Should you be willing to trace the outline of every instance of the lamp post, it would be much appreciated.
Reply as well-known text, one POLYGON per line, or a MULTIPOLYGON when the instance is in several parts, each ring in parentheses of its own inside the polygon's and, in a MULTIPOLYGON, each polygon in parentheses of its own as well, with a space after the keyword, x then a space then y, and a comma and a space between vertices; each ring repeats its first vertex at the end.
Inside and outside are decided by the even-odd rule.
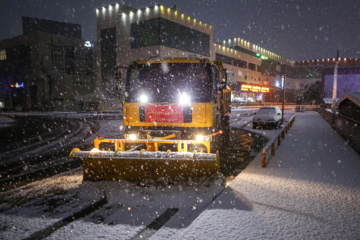
POLYGON ((282 117, 281 121, 283 124, 284 117, 284 113, 285 97, 285 86, 286 78, 286 74, 283 74, 282 77, 282 84, 283 92, 282 107, 282 117))
POLYGON ((336 113, 336 106, 337 90, 337 79, 338 67, 338 63, 339 49, 337 52, 335 68, 334 69, 334 74, 333 85, 332 102, 332 112, 335 113, 336 113))

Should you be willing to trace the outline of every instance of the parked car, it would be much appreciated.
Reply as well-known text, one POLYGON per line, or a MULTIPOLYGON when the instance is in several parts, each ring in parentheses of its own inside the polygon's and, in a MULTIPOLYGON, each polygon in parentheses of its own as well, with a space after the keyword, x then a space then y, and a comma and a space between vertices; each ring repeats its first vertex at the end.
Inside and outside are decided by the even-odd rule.
POLYGON ((282 112, 279 107, 268 106, 266 107, 262 107, 256 112, 252 122, 253 122, 253 129, 254 129, 258 126, 264 126, 262 127, 269 126, 277 127, 281 124, 282 118, 282 112))

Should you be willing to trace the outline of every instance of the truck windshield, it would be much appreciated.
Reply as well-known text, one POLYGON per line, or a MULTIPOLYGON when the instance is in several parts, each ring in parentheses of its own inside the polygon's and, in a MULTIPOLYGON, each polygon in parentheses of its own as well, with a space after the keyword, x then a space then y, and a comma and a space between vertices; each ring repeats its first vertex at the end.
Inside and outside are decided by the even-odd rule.
POLYGON ((173 103, 178 102, 181 95, 185 94, 190 97, 190 102, 210 102, 216 91, 216 82, 211 70, 211 65, 204 63, 152 63, 150 64, 141 64, 131 67, 128 72, 126 82, 126 102, 140 102, 142 96, 146 96, 147 102, 160 102, 173 103))

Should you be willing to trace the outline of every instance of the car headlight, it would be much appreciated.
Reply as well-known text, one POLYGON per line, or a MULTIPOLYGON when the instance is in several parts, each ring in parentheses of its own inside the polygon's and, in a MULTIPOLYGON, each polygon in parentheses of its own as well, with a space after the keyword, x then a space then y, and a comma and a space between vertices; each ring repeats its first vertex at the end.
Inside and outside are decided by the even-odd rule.
POLYGON ((179 99, 179 103, 182 105, 186 105, 190 104, 191 97, 190 99, 190 96, 186 93, 184 92, 180 94, 179 99))

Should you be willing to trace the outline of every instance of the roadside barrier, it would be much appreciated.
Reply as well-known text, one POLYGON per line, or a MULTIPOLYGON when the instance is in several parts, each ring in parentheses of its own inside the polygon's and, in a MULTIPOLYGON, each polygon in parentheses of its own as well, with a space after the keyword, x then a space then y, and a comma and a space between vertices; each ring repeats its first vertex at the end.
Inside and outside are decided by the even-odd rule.
MULTIPOLYGON (((266 159, 267 152, 271 147, 271 156, 274 155, 275 155, 275 143, 277 140, 277 146, 279 147, 281 143, 281 139, 284 139, 286 134, 292 126, 295 120, 295 113, 286 124, 281 132, 271 141, 262 149, 262 167, 265 168, 267 164, 266 159)), ((269 159, 270 161, 270 158, 269 159)))

